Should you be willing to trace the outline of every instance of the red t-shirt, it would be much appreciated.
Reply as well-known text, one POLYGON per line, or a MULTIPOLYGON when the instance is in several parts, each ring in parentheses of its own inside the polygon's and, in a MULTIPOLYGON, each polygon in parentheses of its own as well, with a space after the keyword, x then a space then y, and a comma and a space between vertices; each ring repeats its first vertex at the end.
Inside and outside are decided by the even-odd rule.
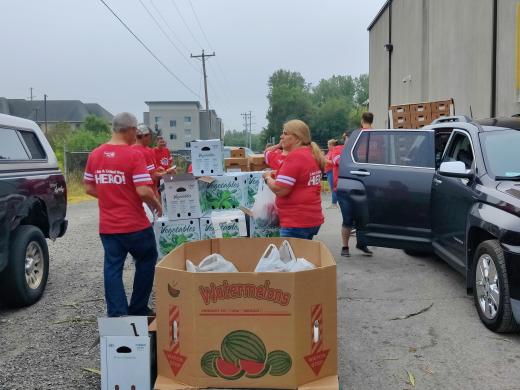
POLYGON ((339 166, 341 155, 343 151, 344 145, 339 145, 335 146, 332 152, 332 156, 333 166, 332 168, 333 172, 333 190, 336 191, 337 189, 338 180, 339 174, 339 166))
MULTIPOLYGON (((331 163, 326 163, 325 167, 324 168, 324 173, 326 173, 330 172, 333 168, 333 164, 331 163)), ((333 157, 333 150, 329 150, 325 157, 327 158, 325 159, 332 161, 333 157)))
POLYGON ((135 187, 145 185, 149 185, 153 183, 142 155, 138 150, 126 145, 119 145, 103 144, 90 153, 84 175, 84 181, 91 184, 95 184, 97 192, 100 218, 99 223, 99 232, 105 234, 128 233, 139 231, 150 227, 150 223, 146 215, 140 198, 135 187))
POLYGON ((187 173, 193 173, 193 168, 191 163, 190 163, 187 170, 187 173))
POLYGON ((286 159, 287 155, 284 155, 281 149, 277 149, 273 151, 268 151, 264 152, 264 156, 266 164, 271 168, 271 169, 276 170, 280 169, 281 166, 285 159, 286 159))
POLYGON ((148 172, 152 173, 156 168, 155 159, 155 155, 153 149, 149 147, 144 146, 140 144, 137 143, 131 146, 133 147, 140 151, 144 158, 146 163, 146 167, 148 171, 148 172))
POLYGON ((155 166, 158 167, 163 167, 165 170, 171 167, 172 163, 173 160, 169 150, 165 147, 156 147, 153 149, 155 160, 155 166))
POLYGON ((276 184, 283 187, 291 188, 291 192, 285 197, 276 197, 276 204, 280 221, 280 226, 288 228, 297 227, 311 227, 320 226, 324 221, 321 204, 321 181, 322 173, 320 167, 314 158, 310 147, 301 147, 289 153, 278 171, 276 179, 276 184))

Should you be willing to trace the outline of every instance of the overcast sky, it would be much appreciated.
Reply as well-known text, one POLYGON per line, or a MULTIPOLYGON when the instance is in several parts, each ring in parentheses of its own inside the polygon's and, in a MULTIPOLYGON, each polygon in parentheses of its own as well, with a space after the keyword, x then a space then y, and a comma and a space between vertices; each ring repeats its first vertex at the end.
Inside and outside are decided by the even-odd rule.
POLYGON ((300 72, 312 85, 335 74, 357 76, 368 71, 368 36, 367 27, 386 0, 104 0, 113 10, 187 88, 180 83, 148 53, 99 0, 12 0, 1 2, 0 29, 3 51, 0 62, 0 96, 11 98, 29 98, 29 88, 33 86, 36 99, 42 99, 45 92, 49 99, 78 99, 84 102, 97 102, 114 114, 121 111, 132 111, 142 121, 142 112, 147 110, 144 100, 199 100, 204 107, 204 88, 200 61, 190 58, 190 54, 200 54, 203 47, 208 54, 215 51, 216 55, 207 61, 210 106, 222 118, 226 129, 243 129, 241 113, 252 110, 254 132, 266 125, 268 77, 279 68, 300 72), (165 33, 157 26, 145 7, 151 12, 165 33))

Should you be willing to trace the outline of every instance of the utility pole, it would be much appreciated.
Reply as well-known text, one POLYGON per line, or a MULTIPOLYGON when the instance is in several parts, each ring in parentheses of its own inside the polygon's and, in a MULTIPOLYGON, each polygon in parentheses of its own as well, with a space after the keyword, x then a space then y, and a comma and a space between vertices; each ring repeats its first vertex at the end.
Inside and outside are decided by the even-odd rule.
POLYGON ((249 120, 248 120, 250 113, 246 113, 241 113, 241 117, 242 115, 244 119, 244 146, 247 147, 248 145, 248 141, 249 135, 248 137, 249 131, 249 120))
POLYGON ((205 97, 206 109, 208 116, 209 130, 209 134, 211 134, 211 117, 209 107, 208 98, 207 81, 207 77, 205 63, 206 58, 209 57, 215 56, 215 52, 212 53, 214 54, 209 54, 209 55, 204 53, 203 49, 201 55, 194 55, 190 53, 190 57, 193 58, 202 58, 203 72, 204 79, 205 97))
POLYGON ((33 87, 30 87, 30 101, 33 101, 33 87))
POLYGON ((249 147, 251 150, 252 146, 252 115, 252 111, 249 111, 249 147))
POLYGON ((44 94, 44 112, 45 130, 45 134, 47 135, 48 128, 47 127, 47 94, 44 94))

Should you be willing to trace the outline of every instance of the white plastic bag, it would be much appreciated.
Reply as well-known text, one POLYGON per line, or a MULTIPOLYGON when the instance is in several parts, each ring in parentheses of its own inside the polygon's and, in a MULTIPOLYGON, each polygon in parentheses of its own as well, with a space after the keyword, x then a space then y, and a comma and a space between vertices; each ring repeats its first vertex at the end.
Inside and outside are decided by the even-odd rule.
POLYGON ((278 226, 279 221, 275 203, 276 199, 276 195, 270 190, 271 189, 260 180, 259 187, 260 187, 257 193, 254 198, 255 199, 254 204, 251 211, 252 211, 255 221, 256 226, 262 227, 273 226, 278 226))
POLYGON ((186 260, 186 270, 189 272, 216 272, 221 273, 238 272, 237 268, 229 261, 219 254, 211 254, 203 259, 197 267, 194 263, 189 260, 186 260))
POLYGON ((304 258, 296 258, 293 250, 289 242, 285 239, 279 249, 274 244, 270 244, 259 261, 255 269, 255 272, 295 272, 313 269, 316 267, 304 258))

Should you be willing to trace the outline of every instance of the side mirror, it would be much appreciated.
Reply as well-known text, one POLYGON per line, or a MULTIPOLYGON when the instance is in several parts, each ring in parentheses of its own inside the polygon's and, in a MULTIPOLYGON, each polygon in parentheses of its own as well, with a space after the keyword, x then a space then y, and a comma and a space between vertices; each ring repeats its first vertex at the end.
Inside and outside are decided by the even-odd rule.
POLYGON ((467 169, 464 163, 460 161, 450 161, 441 163, 438 173, 443 176, 469 179, 473 178, 474 174, 471 169, 467 169))

